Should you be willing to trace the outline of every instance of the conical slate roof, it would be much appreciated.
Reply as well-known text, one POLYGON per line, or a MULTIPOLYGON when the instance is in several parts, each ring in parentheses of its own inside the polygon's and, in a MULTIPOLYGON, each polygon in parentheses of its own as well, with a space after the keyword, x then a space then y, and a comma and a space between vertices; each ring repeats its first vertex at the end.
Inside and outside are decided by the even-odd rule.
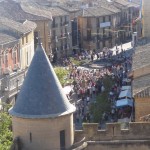
POLYGON ((17 98, 15 106, 9 110, 9 113, 14 116, 24 118, 47 118, 56 117, 64 115, 71 113, 75 111, 75 107, 69 102, 66 96, 63 92, 60 83, 46 54, 41 43, 39 43, 36 51, 30 66, 29 68, 25 79, 19 94, 17 98))

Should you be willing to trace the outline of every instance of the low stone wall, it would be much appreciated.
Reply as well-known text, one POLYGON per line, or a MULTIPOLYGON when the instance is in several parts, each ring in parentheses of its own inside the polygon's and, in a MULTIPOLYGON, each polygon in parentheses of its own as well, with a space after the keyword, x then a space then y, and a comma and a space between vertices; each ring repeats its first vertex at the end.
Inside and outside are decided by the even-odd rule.
POLYGON ((83 149, 88 150, 92 150, 90 149, 99 150, 123 150, 134 150, 132 149, 141 150, 149 150, 150 148, 150 123, 139 123, 135 122, 137 123, 129 123, 129 129, 121 129, 121 124, 119 123, 115 123, 107 124, 105 130, 98 130, 98 124, 95 123, 83 124, 83 130, 77 131, 75 131, 75 141, 81 140, 84 136, 87 143, 87 147, 83 149))
POLYGON ((99 141, 101 142, 95 141, 97 142, 89 141, 86 143, 88 144, 87 147, 83 150, 93 150, 91 149, 96 150, 149 150, 150 148, 150 141, 148 140, 138 141, 140 140, 131 141, 133 140, 126 140, 122 141, 118 140, 116 141, 101 141, 103 142, 99 141))
POLYGON ((149 139, 150 141, 150 123, 145 122, 143 123, 139 123, 135 122, 137 123, 129 123, 129 129, 121 129, 121 124, 119 123, 111 123, 106 125, 106 129, 104 130, 98 130, 98 124, 96 123, 83 124, 83 130, 77 131, 75 131, 75 140, 76 142, 81 140, 84 136, 86 139, 86 140, 95 141, 102 141, 119 140, 145 140, 149 139))

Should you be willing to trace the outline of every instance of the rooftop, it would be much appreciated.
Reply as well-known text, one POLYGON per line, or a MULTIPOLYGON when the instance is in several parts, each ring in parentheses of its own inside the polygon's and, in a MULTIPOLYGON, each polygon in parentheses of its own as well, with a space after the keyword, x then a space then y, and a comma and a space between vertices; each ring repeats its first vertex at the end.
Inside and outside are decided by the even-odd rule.
POLYGON ((150 43, 142 46, 140 46, 136 47, 134 56, 133 57, 132 70, 135 70, 145 66, 149 66, 150 64, 150 43))
POLYGON ((75 111, 75 107, 71 104, 70 103, 67 98, 63 91, 59 81, 47 56, 41 44, 39 43, 37 47, 36 51, 30 66, 28 70, 27 74, 21 89, 16 101, 16 103, 14 107, 10 109, 9 113, 14 116, 24 118, 51 118, 60 116, 72 113, 75 111))
POLYGON ((6 43, 9 43, 19 40, 13 36, 7 34, 1 33, 0 34, 0 45, 2 45, 6 43))
POLYGON ((6 31, 6 27, 10 32, 10 29, 14 30, 20 33, 20 34, 24 34, 29 32, 35 29, 36 28, 36 24, 30 21, 28 21, 26 20, 23 24, 19 22, 14 21, 10 19, 4 17, 0 17, 0 22, 1 32, 4 28, 6 31))
POLYGON ((23 21, 27 19, 28 20, 34 21, 35 20, 43 20, 50 19, 52 18, 47 18, 47 16, 40 16, 42 15, 38 16, 37 14, 38 8, 36 11, 36 15, 35 12, 31 14, 31 12, 25 12, 20 5, 21 4, 12 0, 3 0, 5 1, 1 1, 0 4, 0 16, 1 16, 11 19, 21 21, 23 21), (16 11, 11 11, 14 10, 16 11))
POLYGON ((43 6, 36 4, 38 3, 32 2, 21 2, 21 4, 20 4, 22 9, 27 13, 33 14, 39 16, 44 17, 50 19, 52 19, 52 13, 49 11, 43 8, 43 6))
POLYGON ((148 92, 147 89, 149 89, 150 85, 150 74, 147 75, 143 76, 137 78, 133 80, 133 86, 132 84, 133 92, 133 96, 135 96, 139 94, 140 93, 141 95, 141 91, 143 94, 143 90, 145 93, 145 89, 148 93, 146 94, 149 94, 150 97, 150 89, 148 92))
POLYGON ((90 7, 85 9, 84 8, 82 16, 85 17, 101 16, 104 16, 114 14, 114 12, 110 11, 109 10, 102 7, 90 7))

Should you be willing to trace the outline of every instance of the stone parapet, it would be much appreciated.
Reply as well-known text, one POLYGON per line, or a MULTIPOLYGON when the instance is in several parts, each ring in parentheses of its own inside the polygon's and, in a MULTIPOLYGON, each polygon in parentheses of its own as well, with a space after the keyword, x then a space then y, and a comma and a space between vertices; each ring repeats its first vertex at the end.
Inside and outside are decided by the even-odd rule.
POLYGON ((145 122, 141 123, 142 122, 138 123, 132 122, 130 123, 129 124, 129 129, 121 129, 121 124, 119 123, 111 123, 106 125, 106 129, 104 130, 98 130, 98 124, 88 123, 90 124, 83 124, 83 130, 77 131, 75 131, 75 141, 78 141, 80 137, 81 140, 84 136, 87 141, 89 140, 92 141, 103 141, 120 140, 150 140, 150 123, 145 122))

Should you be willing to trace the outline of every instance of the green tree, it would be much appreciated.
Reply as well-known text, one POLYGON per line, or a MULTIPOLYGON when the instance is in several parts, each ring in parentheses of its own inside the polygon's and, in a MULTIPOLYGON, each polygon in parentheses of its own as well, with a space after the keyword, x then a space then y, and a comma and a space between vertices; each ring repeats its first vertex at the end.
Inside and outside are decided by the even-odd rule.
POLYGON ((55 67, 54 70, 62 86, 63 86, 68 83, 72 82, 73 81, 67 78, 67 77, 69 73, 69 70, 66 69, 62 67, 55 67))
POLYGON ((107 76, 103 79, 103 81, 105 89, 105 91, 96 97, 96 99, 95 103, 92 104, 90 108, 90 111, 93 115, 93 121, 97 123, 100 122, 100 121, 102 118, 103 113, 105 112, 109 112, 111 109, 111 104, 108 100, 108 96, 113 84, 114 84, 114 82, 111 77, 107 76))
POLYGON ((11 128, 12 124, 10 115, 6 112, 1 112, 0 115, 0 150, 10 150, 10 146, 11 148, 13 138, 12 137, 12 133, 11 128))

